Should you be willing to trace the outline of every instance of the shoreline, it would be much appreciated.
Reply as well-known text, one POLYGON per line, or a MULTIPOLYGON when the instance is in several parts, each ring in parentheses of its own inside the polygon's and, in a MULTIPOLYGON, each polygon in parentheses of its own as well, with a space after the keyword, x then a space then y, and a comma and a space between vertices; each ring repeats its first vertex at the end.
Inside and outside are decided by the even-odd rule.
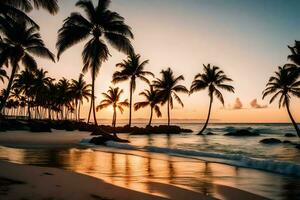
MULTIPOLYGON (((213 200, 217 198, 205 195, 195 191, 190 190, 174 185, 156 182, 149 182, 148 184, 153 192, 153 194, 144 193, 124 188, 105 182, 100 179, 70 171, 54 168, 33 166, 16 164, 4 161, 0 161, 0 187, 0 197, 2 196, 9 199, 50 199, 54 193, 56 198, 61 199, 74 199, 109 200, 153 200, 151 199, 163 200, 170 199, 179 200, 183 198, 191 200, 213 200), (1 182, 6 184, 1 184, 1 182)), ((258 200, 263 200, 268 199, 242 190, 232 187, 215 184, 215 188, 218 194, 218 198, 227 199, 233 199, 242 198, 245 200, 257 199, 258 200)))

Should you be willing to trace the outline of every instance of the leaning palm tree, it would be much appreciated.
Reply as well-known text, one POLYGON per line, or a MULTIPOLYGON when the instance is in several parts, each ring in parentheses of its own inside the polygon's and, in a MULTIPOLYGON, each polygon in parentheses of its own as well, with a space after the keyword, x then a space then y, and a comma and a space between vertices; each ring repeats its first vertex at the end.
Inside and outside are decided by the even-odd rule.
POLYGON ((228 78, 220 68, 216 66, 211 66, 209 63, 207 66, 203 65, 204 67, 204 73, 200 73, 196 75, 190 89, 190 94, 194 93, 195 92, 203 90, 207 88, 210 99, 208 114, 206 121, 203 127, 198 134, 201 135, 206 128, 208 124, 210 117, 212 105, 214 97, 214 96, 221 101, 221 102, 224 106, 224 99, 222 94, 220 90, 218 89, 222 89, 234 93, 234 87, 230 85, 226 84, 226 82, 230 82, 233 80, 229 78, 228 78))
POLYGON ((90 111, 93 110, 94 123, 97 125, 95 107, 95 97, 94 90, 96 77, 100 69, 102 63, 107 60, 110 55, 106 41, 110 43, 113 47, 122 52, 131 53, 133 49, 129 38, 133 38, 131 28, 124 23, 124 18, 117 13, 109 10, 110 0, 99 0, 96 7, 91 0, 79 0, 75 5, 83 9, 87 17, 85 17, 79 13, 75 12, 70 15, 65 21, 58 33, 57 50, 58 48, 58 59, 65 50, 82 41, 89 38, 89 40, 85 45, 82 53, 83 63, 83 73, 91 69, 92 79, 92 92, 90 106, 90 111))
POLYGON ((129 55, 127 60, 123 60, 123 63, 119 63, 115 66, 121 68, 121 70, 114 73, 112 82, 115 83, 121 82, 123 81, 130 80, 130 87, 129 110, 129 121, 128 126, 130 127, 131 126, 132 112, 132 96, 135 90, 136 86, 136 80, 137 78, 149 84, 149 80, 145 77, 148 75, 154 77, 154 74, 148 71, 144 71, 144 68, 146 64, 148 64, 149 60, 141 61, 140 60, 140 55, 138 54, 134 54, 134 53, 129 55))
POLYGON ((150 86, 150 90, 146 89, 142 92, 139 95, 143 96, 145 99, 145 101, 138 102, 134 104, 134 108, 136 111, 147 106, 150 106, 150 117, 149 121, 148 126, 152 126, 151 125, 153 114, 153 110, 154 110, 158 118, 162 116, 159 106, 159 105, 161 101, 158 94, 158 90, 155 90, 153 86, 151 84, 150 86))
POLYGON ((18 22, 11 20, 9 26, 0 30, 3 32, 4 37, 0 43, 0 48, 1 56, 2 63, 9 63, 12 69, 6 91, 8 92, 4 96, 2 101, 0 105, 0 112, 4 107, 7 99, 12 86, 15 75, 21 64, 28 69, 34 70, 37 68, 37 64, 33 56, 43 57, 50 59, 54 62, 55 60, 54 55, 46 48, 36 27, 31 25, 26 25, 25 21, 19 20, 18 22))
POLYGON ((300 41, 295 41, 295 45, 293 47, 289 46, 288 47, 290 50, 292 54, 288 56, 288 60, 289 59, 295 63, 296 64, 300 66, 300 41))
POLYGON ((278 96, 279 98, 279 108, 284 107, 286 107, 288 114, 297 133, 298 137, 300 137, 300 130, 291 113, 290 108, 291 96, 300 97, 300 83, 298 74, 291 71, 289 67, 285 66, 283 67, 278 67, 278 71, 275 72, 275 76, 272 76, 266 86, 266 88, 263 92, 263 99, 267 96, 273 94, 274 94, 270 100, 270 105, 278 96))
MULTIPOLYGON (((119 87, 115 88, 110 87, 107 93, 103 93, 101 94, 105 97, 104 98, 97 107, 97 111, 108 107, 108 106, 112 106, 113 108, 113 114, 112 125, 114 129, 115 129, 117 117, 117 108, 122 114, 124 110, 123 106, 124 107, 128 107, 129 105, 128 100, 126 99, 123 101, 120 100, 121 96, 121 95, 123 92, 123 90, 118 88, 119 87)), ((115 131, 113 132, 114 136, 117 136, 115 131)))
POLYGON ((184 80, 184 78, 182 75, 177 77, 174 76, 173 72, 169 67, 167 70, 163 70, 161 71, 162 77, 162 79, 157 79, 153 81, 153 84, 154 88, 158 90, 158 95, 161 100, 161 104, 163 105, 167 103, 168 127, 170 124, 170 108, 173 109, 173 98, 183 107, 184 105, 177 93, 181 92, 182 93, 188 93, 188 91, 185 86, 178 84, 179 82, 184 80))
POLYGON ((91 95, 91 85, 86 83, 87 82, 83 79, 84 75, 82 74, 81 73, 78 80, 76 80, 72 79, 72 81, 70 89, 72 94, 73 94, 75 101, 75 107, 76 119, 80 121, 80 105, 83 104, 83 101, 85 98, 88 102, 88 100, 91 95))

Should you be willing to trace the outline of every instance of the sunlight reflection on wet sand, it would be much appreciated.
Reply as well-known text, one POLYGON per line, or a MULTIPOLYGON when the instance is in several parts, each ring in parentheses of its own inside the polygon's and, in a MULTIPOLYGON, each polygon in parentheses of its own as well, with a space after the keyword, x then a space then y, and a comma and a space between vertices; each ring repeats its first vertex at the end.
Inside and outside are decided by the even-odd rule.
POLYGON ((107 182, 131 189, 163 196, 151 182, 158 182, 182 186, 211 196, 218 196, 216 189, 215 184, 220 184, 234 187, 264 196, 277 198, 281 196, 286 196, 294 193, 298 186, 291 188, 286 187, 293 184, 288 178, 278 175, 256 170, 234 167, 228 165, 205 162, 200 160, 177 157, 161 154, 145 152, 121 151, 105 148, 97 150, 72 148, 73 149, 16 149, 0 147, 0 159, 6 159, 12 162, 20 163, 63 168, 103 179, 107 182))

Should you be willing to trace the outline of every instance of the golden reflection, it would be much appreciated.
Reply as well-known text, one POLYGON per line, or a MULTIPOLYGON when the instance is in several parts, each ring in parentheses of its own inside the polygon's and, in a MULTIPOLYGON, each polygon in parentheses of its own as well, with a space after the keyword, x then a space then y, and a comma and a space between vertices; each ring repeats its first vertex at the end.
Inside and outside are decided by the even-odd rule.
MULTIPOLYGON (((292 185, 278 176, 271 175, 265 172, 229 166, 221 164, 205 162, 199 160, 189 159, 147 152, 139 152, 139 156, 135 155, 118 153, 119 152, 105 152, 88 149, 38 149, 16 149, 0 147, 0 159, 5 159, 9 161, 24 164, 32 164, 62 168, 85 174, 99 178, 107 182, 123 187, 139 191, 163 196, 168 194, 164 191, 157 188, 165 188, 170 187, 163 184, 179 185, 194 189, 204 194, 213 195, 217 194, 215 184, 220 184, 234 187, 249 191, 254 191, 263 192, 262 188, 266 189, 266 183, 272 183, 275 191, 281 191, 282 194, 293 196, 297 188, 283 188, 292 185)), ((171 141, 171 136, 167 138, 171 141)))

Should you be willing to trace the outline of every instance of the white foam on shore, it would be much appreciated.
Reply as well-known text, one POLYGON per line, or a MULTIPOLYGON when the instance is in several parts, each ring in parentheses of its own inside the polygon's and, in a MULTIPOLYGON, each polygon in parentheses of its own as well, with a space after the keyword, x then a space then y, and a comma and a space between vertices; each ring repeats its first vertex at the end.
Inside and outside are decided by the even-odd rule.
POLYGON ((128 144, 121 143, 109 141, 105 143, 108 147, 112 147, 121 149, 132 150, 138 150, 152 152, 160 153, 191 158, 198 158, 204 160, 236 166, 249 168, 263 170, 275 173, 290 175, 300 176, 300 165, 293 163, 284 161, 280 161, 269 159, 263 159, 253 158, 240 154, 232 154, 218 153, 199 151, 191 150, 187 150, 172 148, 168 148, 152 146, 148 146, 140 147, 128 144))

